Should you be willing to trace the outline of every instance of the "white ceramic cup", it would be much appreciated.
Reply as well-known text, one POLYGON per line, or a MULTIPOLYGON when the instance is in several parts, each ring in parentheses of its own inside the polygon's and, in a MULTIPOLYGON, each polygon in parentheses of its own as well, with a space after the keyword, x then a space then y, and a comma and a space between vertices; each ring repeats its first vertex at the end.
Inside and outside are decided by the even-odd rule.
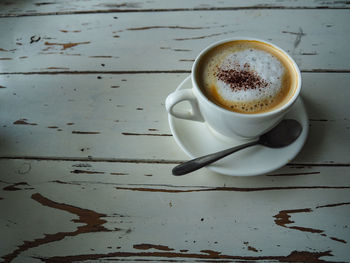
POLYGON ((264 133, 279 123, 290 109, 300 94, 301 86, 301 76, 299 68, 293 59, 284 51, 275 45, 263 40, 252 38, 233 38, 220 41, 213 44, 204 49, 198 56, 193 64, 191 73, 192 85, 192 89, 180 89, 168 95, 165 105, 168 113, 175 117, 192 121, 206 122, 206 123, 216 135, 222 135, 229 138, 240 138, 245 139, 254 138, 264 133), (247 114, 230 111, 214 103, 207 98, 200 88, 197 79, 196 72, 202 57, 209 51, 219 45, 228 42, 237 40, 251 40, 265 43, 269 45, 283 53, 295 70, 297 77, 296 87, 293 95, 288 101, 280 107, 271 111, 253 114, 247 114), (183 101, 188 101, 191 106, 191 110, 187 112, 179 112, 174 109, 174 106, 183 101))

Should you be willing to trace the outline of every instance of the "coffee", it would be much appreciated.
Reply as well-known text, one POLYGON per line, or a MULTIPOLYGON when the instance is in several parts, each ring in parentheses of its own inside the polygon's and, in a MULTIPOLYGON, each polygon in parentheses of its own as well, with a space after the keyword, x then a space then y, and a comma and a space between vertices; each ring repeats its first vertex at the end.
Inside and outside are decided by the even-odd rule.
POLYGON ((298 83, 298 77, 297 72, 293 64, 286 54, 280 50, 266 43, 254 40, 235 40, 217 46, 210 50, 200 59, 196 74, 199 85, 202 91, 209 100, 222 107, 229 110, 240 113, 252 114, 268 112, 280 107, 289 101, 297 89, 298 83))

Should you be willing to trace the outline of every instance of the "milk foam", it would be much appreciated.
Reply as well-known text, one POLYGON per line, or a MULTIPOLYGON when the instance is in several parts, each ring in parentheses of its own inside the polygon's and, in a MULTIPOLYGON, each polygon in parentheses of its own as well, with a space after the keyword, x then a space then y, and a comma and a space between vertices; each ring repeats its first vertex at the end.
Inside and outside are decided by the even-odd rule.
POLYGON ((225 70, 250 71, 260 78, 263 82, 267 84, 262 87, 257 87, 245 88, 244 86, 239 88, 239 84, 235 84, 238 88, 233 89, 231 85, 217 78, 217 90, 218 92, 224 100, 232 102, 248 102, 259 101, 275 97, 280 92, 282 85, 282 79, 284 72, 284 67, 278 59, 271 54, 267 52, 253 48, 249 48, 232 53, 225 57, 218 69, 225 70))

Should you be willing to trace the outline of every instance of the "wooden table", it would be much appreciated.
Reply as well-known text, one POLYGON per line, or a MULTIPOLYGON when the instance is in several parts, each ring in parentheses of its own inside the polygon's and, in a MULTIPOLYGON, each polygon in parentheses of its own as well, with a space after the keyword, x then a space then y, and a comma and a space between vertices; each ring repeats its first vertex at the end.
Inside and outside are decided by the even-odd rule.
POLYGON ((0 2, 0 257, 2 262, 312 262, 350 262, 350 109, 349 105, 350 91, 350 5, 348 1, 263 1, 185 1, 127 1, 9 0, 0 2), (301 68, 303 81, 302 97, 306 106, 310 123, 309 137, 303 149, 296 158, 280 170, 258 177, 233 177, 217 174, 205 169, 183 177, 171 176, 171 168, 188 158, 172 138, 164 105, 165 99, 189 73, 196 55, 210 43, 237 35, 251 36, 271 41, 289 52, 301 68))

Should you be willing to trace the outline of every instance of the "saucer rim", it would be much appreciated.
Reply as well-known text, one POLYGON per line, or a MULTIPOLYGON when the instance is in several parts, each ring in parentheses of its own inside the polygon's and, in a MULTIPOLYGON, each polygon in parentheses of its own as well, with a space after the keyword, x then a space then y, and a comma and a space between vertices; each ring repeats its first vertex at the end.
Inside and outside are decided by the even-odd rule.
MULTIPOLYGON (((213 172, 226 175, 233 176, 242 177, 263 175, 279 169, 287 164, 296 157, 303 147, 305 143, 308 136, 309 128, 309 122, 307 113, 301 95, 299 97, 291 108, 300 107, 298 115, 302 115, 302 123, 303 129, 302 133, 299 137, 293 144, 297 144, 296 150, 291 153, 285 161, 281 161, 278 165, 272 166, 274 167, 269 166, 260 172, 232 173, 234 170, 230 173, 224 172, 222 168, 209 165, 205 167, 213 172)), ((175 141, 180 148, 191 158, 197 158, 198 156, 193 155, 179 138, 180 137, 175 131, 175 126, 174 121, 175 119, 172 115, 168 114, 168 120, 171 132, 175 141)), ((183 87, 190 81, 189 85, 192 86, 191 75, 189 75, 179 84, 175 91, 182 89, 190 89, 187 87, 183 87)), ((204 123, 200 123, 200 125, 203 125, 204 129, 209 129, 205 122, 204 123)), ((283 119, 289 118, 287 113, 283 119)), ((177 119, 177 120, 181 122, 186 120, 177 119)), ((212 137, 217 138, 213 133, 212 137)))

